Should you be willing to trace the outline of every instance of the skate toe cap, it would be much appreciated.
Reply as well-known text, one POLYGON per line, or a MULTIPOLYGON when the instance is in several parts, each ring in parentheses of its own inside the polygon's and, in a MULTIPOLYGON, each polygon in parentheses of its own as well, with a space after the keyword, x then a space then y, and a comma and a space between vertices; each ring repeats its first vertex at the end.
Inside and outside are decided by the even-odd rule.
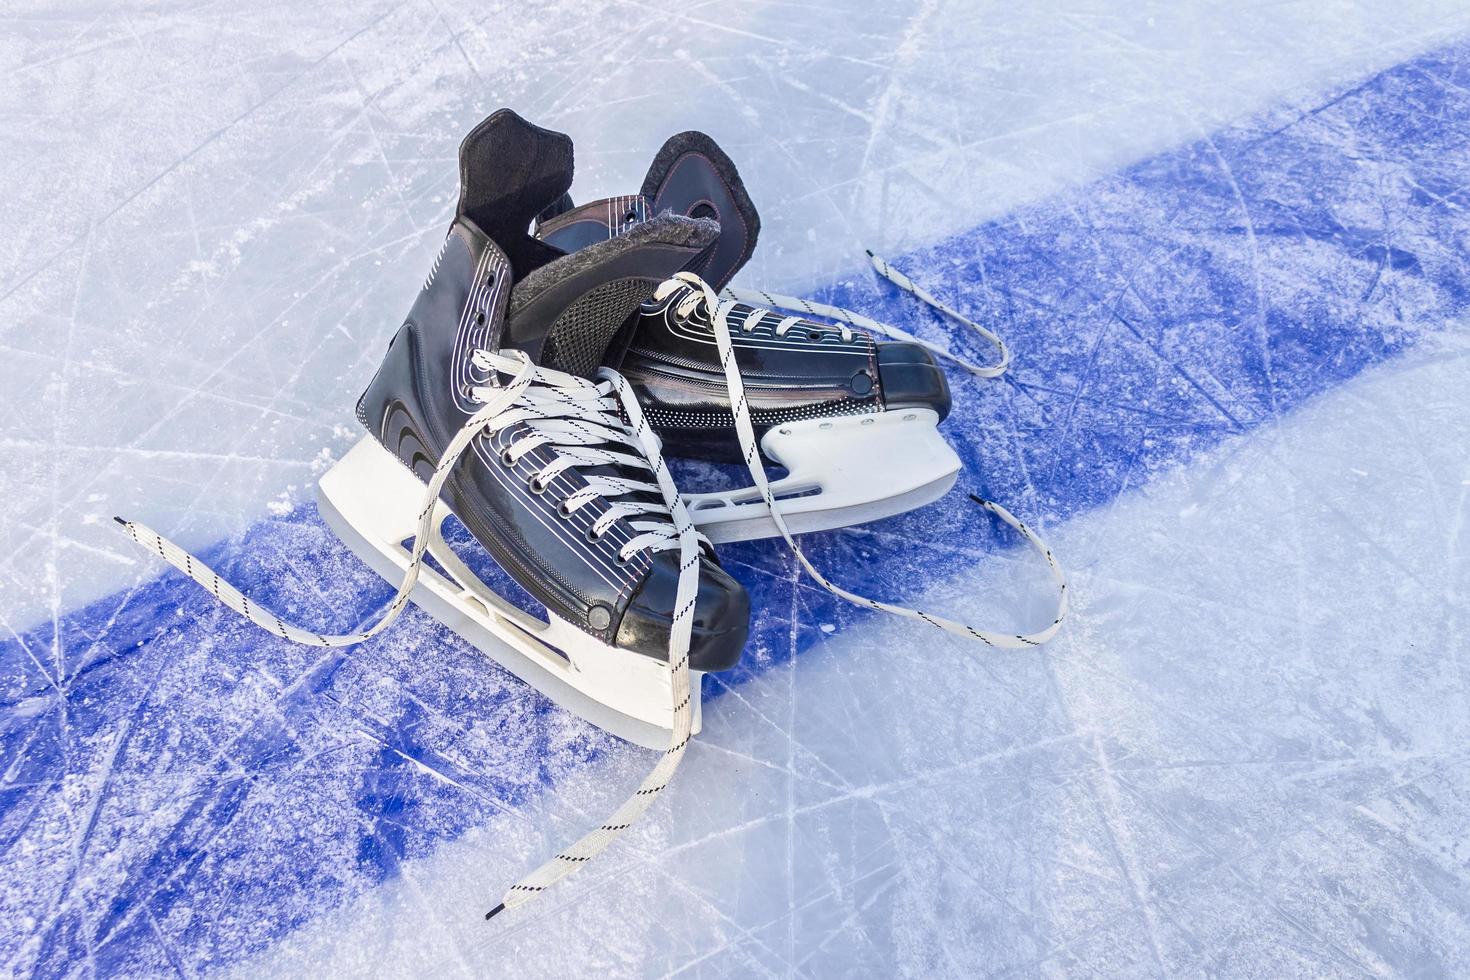
MULTIPOLYGON (((729 669, 739 661, 748 633, 750 609, 748 595, 743 587, 711 560, 701 559, 699 590, 696 599, 690 649, 690 668, 699 671, 717 671, 729 669)), ((666 661, 678 578, 678 552, 666 551, 655 555, 648 574, 626 608, 615 639, 618 647, 666 661)))
POLYGON ((891 408, 923 407, 933 409, 942 421, 950 413, 951 397, 945 374, 929 351, 919 345, 907 342, 892 341, 879 343, 877 349, 879 380, 885 406, 891 408))

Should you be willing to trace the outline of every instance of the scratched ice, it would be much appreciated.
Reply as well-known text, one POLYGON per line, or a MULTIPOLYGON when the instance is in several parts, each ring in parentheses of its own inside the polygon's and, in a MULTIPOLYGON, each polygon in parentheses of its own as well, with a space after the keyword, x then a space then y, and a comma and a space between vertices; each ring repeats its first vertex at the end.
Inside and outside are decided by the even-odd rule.
MULTIPOLYGON (((1470 676, 1470 451, 1470 15, 1459 2, 1169 5, 1078 0, 982 10, 958 0, 857 5, 554 3, 524 13, 484 4, 385 1, 330 9, 164 4, 141 10, 25 4, 0 13, 0 228, 0 500, 0 961, 9 974, 742 975, 1465 975, 1470 969, 1470 676), (633 188, 661 139, 684 127, 710 130, 738 161, 763 214, 762 244, 744 281, 827 296, 942 337, 944 328, 859 271, 862 245, 874 246, 949 301, 999 327, 1017 351, 1004 382, 957 380, 949 435, 968 465, 960 486, 1002 499, 1044 529, 1073 576, 1074 619, 1046 653, 1002 656, 834 603, 770 544, 721 550, 757 607, 745 666, 706 687, 706 727, 666 802, 610 855, 515 917, 479 918, 502 886, 613 807, 650 758, 563 715, 417 612, 370 646, 333 656, 273 641, 131 549, 106 518, 121 511, 201 548, 260 599, 318 625, 344 628, 371 615, 390 593, 326 531, 310 502, 313 479, 358 436, 350 409, 433 256, 452 204, 458 136, 499 104, 576 138, 579 200, 633 188)), ((913 515, 808 541, 813 557, 841 582, 997 625, 1034 623, 1048 595, 1035 560, 956 495, 913 515)))

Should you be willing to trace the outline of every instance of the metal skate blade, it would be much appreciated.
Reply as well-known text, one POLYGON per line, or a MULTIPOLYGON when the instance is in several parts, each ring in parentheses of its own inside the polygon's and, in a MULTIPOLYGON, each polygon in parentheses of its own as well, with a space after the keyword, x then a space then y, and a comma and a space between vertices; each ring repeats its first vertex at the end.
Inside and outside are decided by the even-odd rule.
MULTIPOLYGON (((425 564, 410 597, 413 603, 558 705, 616 736, 651 749, 668 748, 671 738, 672 714, 671 676, 663 662, 609 647, 553 614, 544 622, 511 605, 467 570, 438 535, 438 522, 429 550, 445 569, 469 579, 462 585, 425 564)), ((326 524, 360 558, 394 586, 401 581, 410 557, 401 542, 412 535, 425 485, 371 437, 365 438, 318 481, 317 502, 326 524)), ((695 733, 701 728, 700 673, 692 672, 695 733)), ((450 513, 440 504, 440 520, 450 513)))
MULTIPOLYGON (((762 438, 762 453, 786 468, 788 475, 770 484, 789 530, 797 534, 851 526, 901 514, 933 502, 950 490, 958 475, 961 462, 937 430, 938 416, 933 410, 916 408, 869 415, 807 420, 773 428, 762 438)), ((684 495, 684 502, 698 528, 715 543, 780 536, 760 493, 753 486, 734 491, 684 495)))

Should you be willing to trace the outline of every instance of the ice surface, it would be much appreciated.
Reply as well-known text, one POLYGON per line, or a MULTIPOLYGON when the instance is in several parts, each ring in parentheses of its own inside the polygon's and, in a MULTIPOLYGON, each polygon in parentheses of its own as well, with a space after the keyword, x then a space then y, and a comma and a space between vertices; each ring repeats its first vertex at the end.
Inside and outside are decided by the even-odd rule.
MULTIPOLYGON (((375 973, 728 974, 1465 975, 1470 928, 1465 750, 1470 274, 1470 15, 1461 3, 1059 4, 684 5, 549 4, 526 10, 389 2, 363 8, 28 9, 2 14, 0 269, 3 539, 0 564, 0 961, 13 974, 375 973), (468 124, 503 103, 577 138, 580 199, 631 188, 666 134, 707 128, 736 157, 764 214, 762 244, 747 282, 822 293, 939 337, 940 325, 856 271, 860 245, 876 245, 939 295, 999 326, 1018 353, 1006 382, 958 381, 950 436, 967 465, 962 488, 990 493, 1045 529, 1074 579, 1076 614, 1046 654, 996 656, 839 605, 801 581, 783 550, 762 543, 721 549, 757 608, 745 667, 707 687, 707 725, 671 795, 627 844, 518 916, 479 919, 501 887, 609 809, 649 760, 557 711, 415 611, 372 645, 331 655, 274 641, 131 549, 105 519, 117 509, 199 546, 258 599, 333 629, 366 619, 389 594, 304 504, 315 476, 357 436, 350 409, 430 262, 452 203, 455 145, 468 124)), ((808 542, 839 581, 1001 625, 1043 616, 1048 589, 1033 559, 957 495, 915 514, 808 542)))

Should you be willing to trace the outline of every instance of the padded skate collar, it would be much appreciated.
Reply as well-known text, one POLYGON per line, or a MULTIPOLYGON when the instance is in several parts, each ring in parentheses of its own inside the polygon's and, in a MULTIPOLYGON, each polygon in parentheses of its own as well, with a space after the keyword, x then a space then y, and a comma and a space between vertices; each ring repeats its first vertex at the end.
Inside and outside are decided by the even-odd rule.
POLYGON ((662 281, 695 262, 718 241, 721 230, 717 222, 669 213, 642 222, 623 235, 598 242, 544 265, 514 284, 501 344, 525 351, 542 365, 589 378, 601 364, 617 366, 627 346, 634 313, 662 281))
POLYGON ((732 161, 707 134, 687 130, 666 141, 651 165, 641 190, 652 214, 667 210, 692 217, 716 219, 721 225, 720 243, 690 271, 699 272, 717 291, 722 289, 753 254, 760 227, 759 216, 732 161))
POLYGON ((564 254, 559 250, 531 237, 528 232, 533 218, 567 192, 573 180, 573 148, 569 136, 532 125, 507 107, 491 114, 467 135, 460 146, 460 195, 457 214, 471 222, 496 243, 509 259, 516 280, 564 254))
MULTIPOLYGON (((662 246, 693 252, 705 250, 721 233, 721 227, 714 221, 688 218, 682 215, 662 214, 636 225, 623 235, 600 242, 567 255, 554 265, 543 267, 516 282, 510 300, 509 315, 513 318, 542 292, 567 279, 581 277, 600 268, 609 266, 613 259, 626 254, 656 252, 662 246)), ((637 268, 644 278, 661 280, 680 270, 676 267, 665 273, 666 265, 649 256, 637 268)))

